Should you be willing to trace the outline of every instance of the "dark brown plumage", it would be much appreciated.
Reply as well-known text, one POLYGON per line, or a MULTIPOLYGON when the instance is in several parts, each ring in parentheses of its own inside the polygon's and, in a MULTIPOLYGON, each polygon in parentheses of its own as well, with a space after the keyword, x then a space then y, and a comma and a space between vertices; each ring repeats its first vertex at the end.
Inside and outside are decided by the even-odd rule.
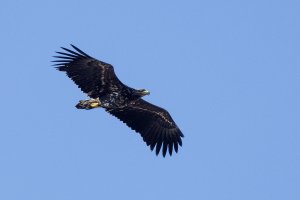
POLYGON ((71 50, 61 47, 67 52, 56 52, 61 55, 53 56, 60 59, 55 61, 58 70, 66 73, 78 86, 78 87, 92 99, 81 101, 75 106, 80 109, 92 109, 98 107, 102 107, 108 112, 122 121, 128 126, 137 132, 140 133, 146 143, 152 151, 156 146, 156 154, 158 155, 161 149, 164 157, 168 151, 171 156, 173 151, 178 152, 178 145, 182 147, 182 142, 181 137, 185 137, 182 133, 168 112, 164 109, 149 103, 141 98, 150 93, 146 89, 137 90, 127 86, 120 81, 114 72, 113 66, 107 63, 98 60, 88 55, 73 45, 71 45, 75 50, 71 50))

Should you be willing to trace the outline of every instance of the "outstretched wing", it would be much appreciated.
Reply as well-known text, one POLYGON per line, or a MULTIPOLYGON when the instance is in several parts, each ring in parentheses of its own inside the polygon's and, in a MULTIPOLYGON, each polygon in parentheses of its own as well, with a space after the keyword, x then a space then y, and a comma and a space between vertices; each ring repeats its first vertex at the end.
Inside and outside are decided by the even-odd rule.
POLYGON ((168 148, 170 156, 172 154, 173 147, 176 153, 178 152, 178 144, 182 147, 182 142, 181 137, 185 137, 184 136, 170 115, 165 109, 161 108, 141 99, 140 99, 134 103, 122 108, 112 109, 105 110, 125 123, 131 128, 137 132, 140 133, 148 147, 150 145, 151 151, 156 147, 156 154, 158 155, 162 146, 163 157, 165 156, 168 148))
POLYGON ((104 95, 111 92, 118 91, 124 86, 120 80, 119 80, 114 72, 113 66, 107 63, 98 60, 88 55, 78 48, 73 45, 71 45, 75 50, 70 50, 66 48, 62 47, 65 52, 55 52, 61 55, 53 56, 61 60, 55 60, 57 68, 60 71, 66 72, 67 76, 73 80, 83 92, 87 94, 92 98, 96 98, 104 95))

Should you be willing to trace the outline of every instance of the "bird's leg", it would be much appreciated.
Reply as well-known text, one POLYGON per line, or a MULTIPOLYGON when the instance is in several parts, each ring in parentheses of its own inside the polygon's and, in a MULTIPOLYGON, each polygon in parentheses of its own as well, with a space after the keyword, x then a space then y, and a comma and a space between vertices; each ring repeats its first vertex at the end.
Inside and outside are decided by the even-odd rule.
POLYGON ((85 109, 87 110, 99 107, 101 106, 101 102, 100 102, 99 98, 95 99, 91 98, 92 99, 84 100, 80 100, 78 104, 76 106, 77 109, 85 109))

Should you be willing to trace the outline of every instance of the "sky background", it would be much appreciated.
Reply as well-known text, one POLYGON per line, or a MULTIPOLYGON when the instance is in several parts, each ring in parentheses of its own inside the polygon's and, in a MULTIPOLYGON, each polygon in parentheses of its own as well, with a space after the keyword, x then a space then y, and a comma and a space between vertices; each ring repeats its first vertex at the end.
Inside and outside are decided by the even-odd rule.
POLYGON ((37 1, 5 0, 0 2, 0 56, 1 77, 0 82, 1 100, 0 125, 0 200, 53 200, 110 199, 151 200, 155 199, 228 200, 300 200, 300 41, 300 0, 259 0, 245 1, 230 0, 196 1, 132 1, 37 1), (178 154, 164 158, 150 151, 140 136, 113 117, 99 109, 89 111, 77 110, 74 106, 79 100, 88 98, 64 74, 57 71, 51 66, 52 56, 61 46, 68 47, 71 42, 92 56, 114 65, 118 77, 129 86, 149 89, 151 93, 146 100, 165 108, 169 111, 184 134, 183 145, 178 154))

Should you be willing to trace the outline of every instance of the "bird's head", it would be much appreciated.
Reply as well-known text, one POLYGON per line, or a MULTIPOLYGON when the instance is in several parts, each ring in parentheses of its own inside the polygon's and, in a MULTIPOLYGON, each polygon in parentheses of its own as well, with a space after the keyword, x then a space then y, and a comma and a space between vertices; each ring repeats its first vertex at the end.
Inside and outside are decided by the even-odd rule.
POLYGON ((145 89, 140 89, 136 91, 137 94, 142 97, 143 96, 151 94, 149 93, 151 92, 145 89))

